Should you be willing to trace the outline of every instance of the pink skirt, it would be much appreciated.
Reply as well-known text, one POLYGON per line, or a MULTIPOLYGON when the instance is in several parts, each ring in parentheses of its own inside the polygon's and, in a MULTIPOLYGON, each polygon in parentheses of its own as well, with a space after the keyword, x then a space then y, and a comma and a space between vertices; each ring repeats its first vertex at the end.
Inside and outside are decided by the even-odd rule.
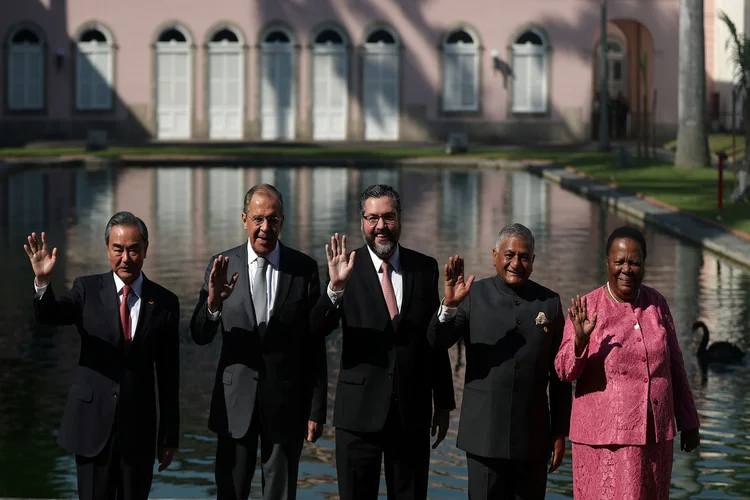
POLYGON ((644 446, 592 446, 572 443, 572 457, 574 488, 574 499, 579 500, 608 500, 612 499, 625 500, 668 500, 670 487, 673 458, 673 440, 660 443, 650 443, 644 446))

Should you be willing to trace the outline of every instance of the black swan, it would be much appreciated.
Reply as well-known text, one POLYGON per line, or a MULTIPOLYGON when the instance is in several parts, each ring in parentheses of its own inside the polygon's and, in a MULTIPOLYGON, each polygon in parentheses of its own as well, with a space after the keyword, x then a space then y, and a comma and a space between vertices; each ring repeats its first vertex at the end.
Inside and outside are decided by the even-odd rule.
POLYGON ((696 321, 693 325, 693 330, 699 329, 703 329, 703 335, 697 352, 697 356, 706 362, 710 362, 732 364, 740 364, 746 354, 740 348, 728 342, 722 341, 713 343, 710 347, 708 346, 709 340, 709 330, 703 321, 696 321))

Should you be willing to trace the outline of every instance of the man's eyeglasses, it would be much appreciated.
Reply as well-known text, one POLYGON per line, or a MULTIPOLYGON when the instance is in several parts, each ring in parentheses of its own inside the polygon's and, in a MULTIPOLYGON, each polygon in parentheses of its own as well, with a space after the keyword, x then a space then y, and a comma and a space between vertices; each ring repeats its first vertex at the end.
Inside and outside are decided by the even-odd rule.
POLYGON ((397 220, 397 214, 393 213, 389 213, 381 216, 375 215, 362 216, 367 223, 371 227, 375 227, 378 223, 381 217, 386 225, 393 225, 397 220))
POLYGON ((274 227, 274 228, 279 226, 282 220, 282 218, 278 216, 270 216, 266 217, 262 216, 256 216, 250 216, 248 217, 256 227, 259 227, 263 224, 264 220, 268 222, 269 226, 274 227))

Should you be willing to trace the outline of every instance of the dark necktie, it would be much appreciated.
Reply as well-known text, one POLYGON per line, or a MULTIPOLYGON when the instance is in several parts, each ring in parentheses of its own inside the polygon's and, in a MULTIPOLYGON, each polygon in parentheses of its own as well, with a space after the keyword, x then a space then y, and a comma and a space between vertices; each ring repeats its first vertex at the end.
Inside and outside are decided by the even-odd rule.
POLYGON ((260 331, 264 332, 267 321, 267 294, 266 269, 268 261, 263 257, 257 257, 257 267, 253 281, 253 289, 252 298, 254 306, 257 324, 260 331))
POLYGON ((128 297, 132 289, 130 285, 125 285, 122 290, 122 301, 120 305, 120 317, 124 338, 126 342, 130 342, 132 338, 130 310, 128 303, 128 297))

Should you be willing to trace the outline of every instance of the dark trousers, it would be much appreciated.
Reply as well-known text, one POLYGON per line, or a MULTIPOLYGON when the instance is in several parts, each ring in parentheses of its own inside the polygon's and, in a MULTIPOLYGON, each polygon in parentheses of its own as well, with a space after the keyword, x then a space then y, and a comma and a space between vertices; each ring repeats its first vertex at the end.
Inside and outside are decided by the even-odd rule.
POLYGON ((336 428, 336 463, 340 500, 377 500, 379 487, 381 466, 384 455, 385 463, 385 478, 387 490, 387 499, 392 500, 426 500, 427 494, 430 447, 429 422, 425 422, 424 431, 408 431, 404 428, 399 414, 397 398, 394 394, 384 428, 378 432, 368 433, 348 431, 340 428, 336 428))
POLYGON ((147 500, 151 487, 154 463, 154 459, 137 460, 124 459, 121 454, 121 449, 117 429, 119 424, 116 417, 109 440, 102 451, 94 457, 84 457, 79 455, 75 457, 77 472, 78 494, 80 500, 143 500, 147 500))
POLYGON ((215 476, 217 481, 217 500, 248 500, 256 465, 258 443, 260 439, 262 479, 261 481, 264 500, 295 500, 296 494, 299 463, 304 439, 304 429, 300 429, 300 438, 281 444, 274 443, 268 439, 263 431, 258 402, 256 401, 255 409, 250 426, 244 437, 238 439, 224 436, 218 436, 215 476))
POLYGON ((469 500, 544 500, 546 488, 548 460, 514 460, 482 457, 467 453, 469 492, 469 500))

